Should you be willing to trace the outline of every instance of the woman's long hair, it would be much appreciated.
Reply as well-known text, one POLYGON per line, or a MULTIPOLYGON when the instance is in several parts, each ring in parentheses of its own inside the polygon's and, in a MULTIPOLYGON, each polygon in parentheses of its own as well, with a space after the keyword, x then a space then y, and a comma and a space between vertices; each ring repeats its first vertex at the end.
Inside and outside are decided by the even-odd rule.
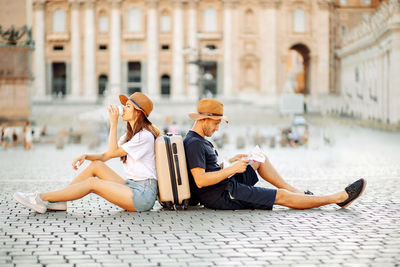
MULTIPOLYGON (((127 122, 127 130, 126 135, 124 141, 120 144, 123 144, 129 141, 133 136, 139 132, 144 129, 148 130, 149 132, 153 134, 154 138, 157 138, 160 134, 160 130, 148 120, 145 116, 142 111, 136 109, 133 111, 137 113, 134 115, 138 117, 137 118, 134 125, 134 129, 133 130, 129 122, 127 122)), ((127 155, 125 155, 120 158, 123 163, 125 163, 127 159, 127 155)))

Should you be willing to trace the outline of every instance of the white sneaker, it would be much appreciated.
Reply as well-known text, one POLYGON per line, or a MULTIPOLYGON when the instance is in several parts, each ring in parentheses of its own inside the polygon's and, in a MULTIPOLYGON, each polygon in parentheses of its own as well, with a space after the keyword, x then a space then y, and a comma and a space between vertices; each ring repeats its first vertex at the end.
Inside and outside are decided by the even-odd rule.
POLYGON ((48 202, 47 205, 47 210, 56 211, 66 211, 67 209, 67 202, 48 202))
POLYGON ((15 192, 13 196, 14 199, 21 204, 29 208, 34 210, 39 213, 45 213, 47 209, 47 201, 43 201, 40 197, 39 193, 38 192, 32 193, 27 193, 15 192))

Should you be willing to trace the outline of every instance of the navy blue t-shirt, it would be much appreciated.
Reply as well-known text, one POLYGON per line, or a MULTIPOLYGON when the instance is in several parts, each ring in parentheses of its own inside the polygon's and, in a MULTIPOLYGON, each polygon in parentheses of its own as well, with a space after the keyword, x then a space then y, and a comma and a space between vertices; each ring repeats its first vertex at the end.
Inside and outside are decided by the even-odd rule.
POLYGON ((184 145, 188 170, 189 179, 191 190, 192 199, 198 199, 203 206, 208 206, 214 203, 222 194, 225 190, 228 182, 228 178, 214 185, 200 188, 198 188, 195 182, 192 174, 190 170, 194 168, 199 167, 203 169, 207 172, 219 171, 221 168, 218 163, 217 156, 218 155, 211 142, 205 139, 194 131, 189 131, 184 140, 184 145))

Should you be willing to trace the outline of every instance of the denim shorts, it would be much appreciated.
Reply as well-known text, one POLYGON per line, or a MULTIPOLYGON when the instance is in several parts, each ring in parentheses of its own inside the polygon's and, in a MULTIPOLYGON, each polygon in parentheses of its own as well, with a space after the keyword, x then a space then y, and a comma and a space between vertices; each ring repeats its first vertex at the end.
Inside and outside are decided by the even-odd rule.
POLYGON ((154 205, 157 198, 158 189, 157 180, 153 179, 149 179, 141 181, 135 181, 131 179, 127 179, 125 183, 132 190, 133 194, 132 199, 135 210, 139 211, 146 211, 151 210, 154 205))

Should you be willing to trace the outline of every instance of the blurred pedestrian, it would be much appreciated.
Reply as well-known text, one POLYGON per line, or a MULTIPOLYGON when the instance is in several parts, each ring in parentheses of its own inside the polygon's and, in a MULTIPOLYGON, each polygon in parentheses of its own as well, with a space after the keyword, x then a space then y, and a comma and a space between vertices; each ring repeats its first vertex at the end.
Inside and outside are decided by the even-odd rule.
POLYGON ((152 208, 157 198, 157 178, 155 164, 155 153, 154 148, 155 138, 160 134, 160 130, 150 122, 148 118, 153 108, 153 102, 145 95, 137 91, 129 97, 120 94, 120 101, 124 106, 122 116, 122 120, 127 122, 127 132, 117 141, 117 128, 119 112, 117 107, 110 105, 108 109, 110 124, 108 150, 101 154, 84 154, 74 159, 72 165, 75 170, 87 160, 91 161, 90 165, 86 168, 65 188, 57 191, 42 193, 22 193, 18 192, 13 195, 14 199, 23 205, 40 213, 44 213, 48 210, 67 210, 67 201, 79 199, 91 193, 95 193, 112 203, 128 211, 146 211, 152 208), (121 158, 125 172, 126 180, 120 176, 104 163, 113 158, 121 158))
POLYGON ((2 148, 5 149, 11 147, 11 129, 6 125, 8 124, 3 123, 2 128, 2 133, 1 140, 2 148))
POLYGON ((16 148, 18 143, 18 136, 15 129, 14 129, 12 133, 12 140, 14 148, 16 148))
POLYGON ((24 149, 27 150, 34 149, 33 143, 33 138, 32 131, 30 126, 30 122, 28 120, 24 128, 24 149))

